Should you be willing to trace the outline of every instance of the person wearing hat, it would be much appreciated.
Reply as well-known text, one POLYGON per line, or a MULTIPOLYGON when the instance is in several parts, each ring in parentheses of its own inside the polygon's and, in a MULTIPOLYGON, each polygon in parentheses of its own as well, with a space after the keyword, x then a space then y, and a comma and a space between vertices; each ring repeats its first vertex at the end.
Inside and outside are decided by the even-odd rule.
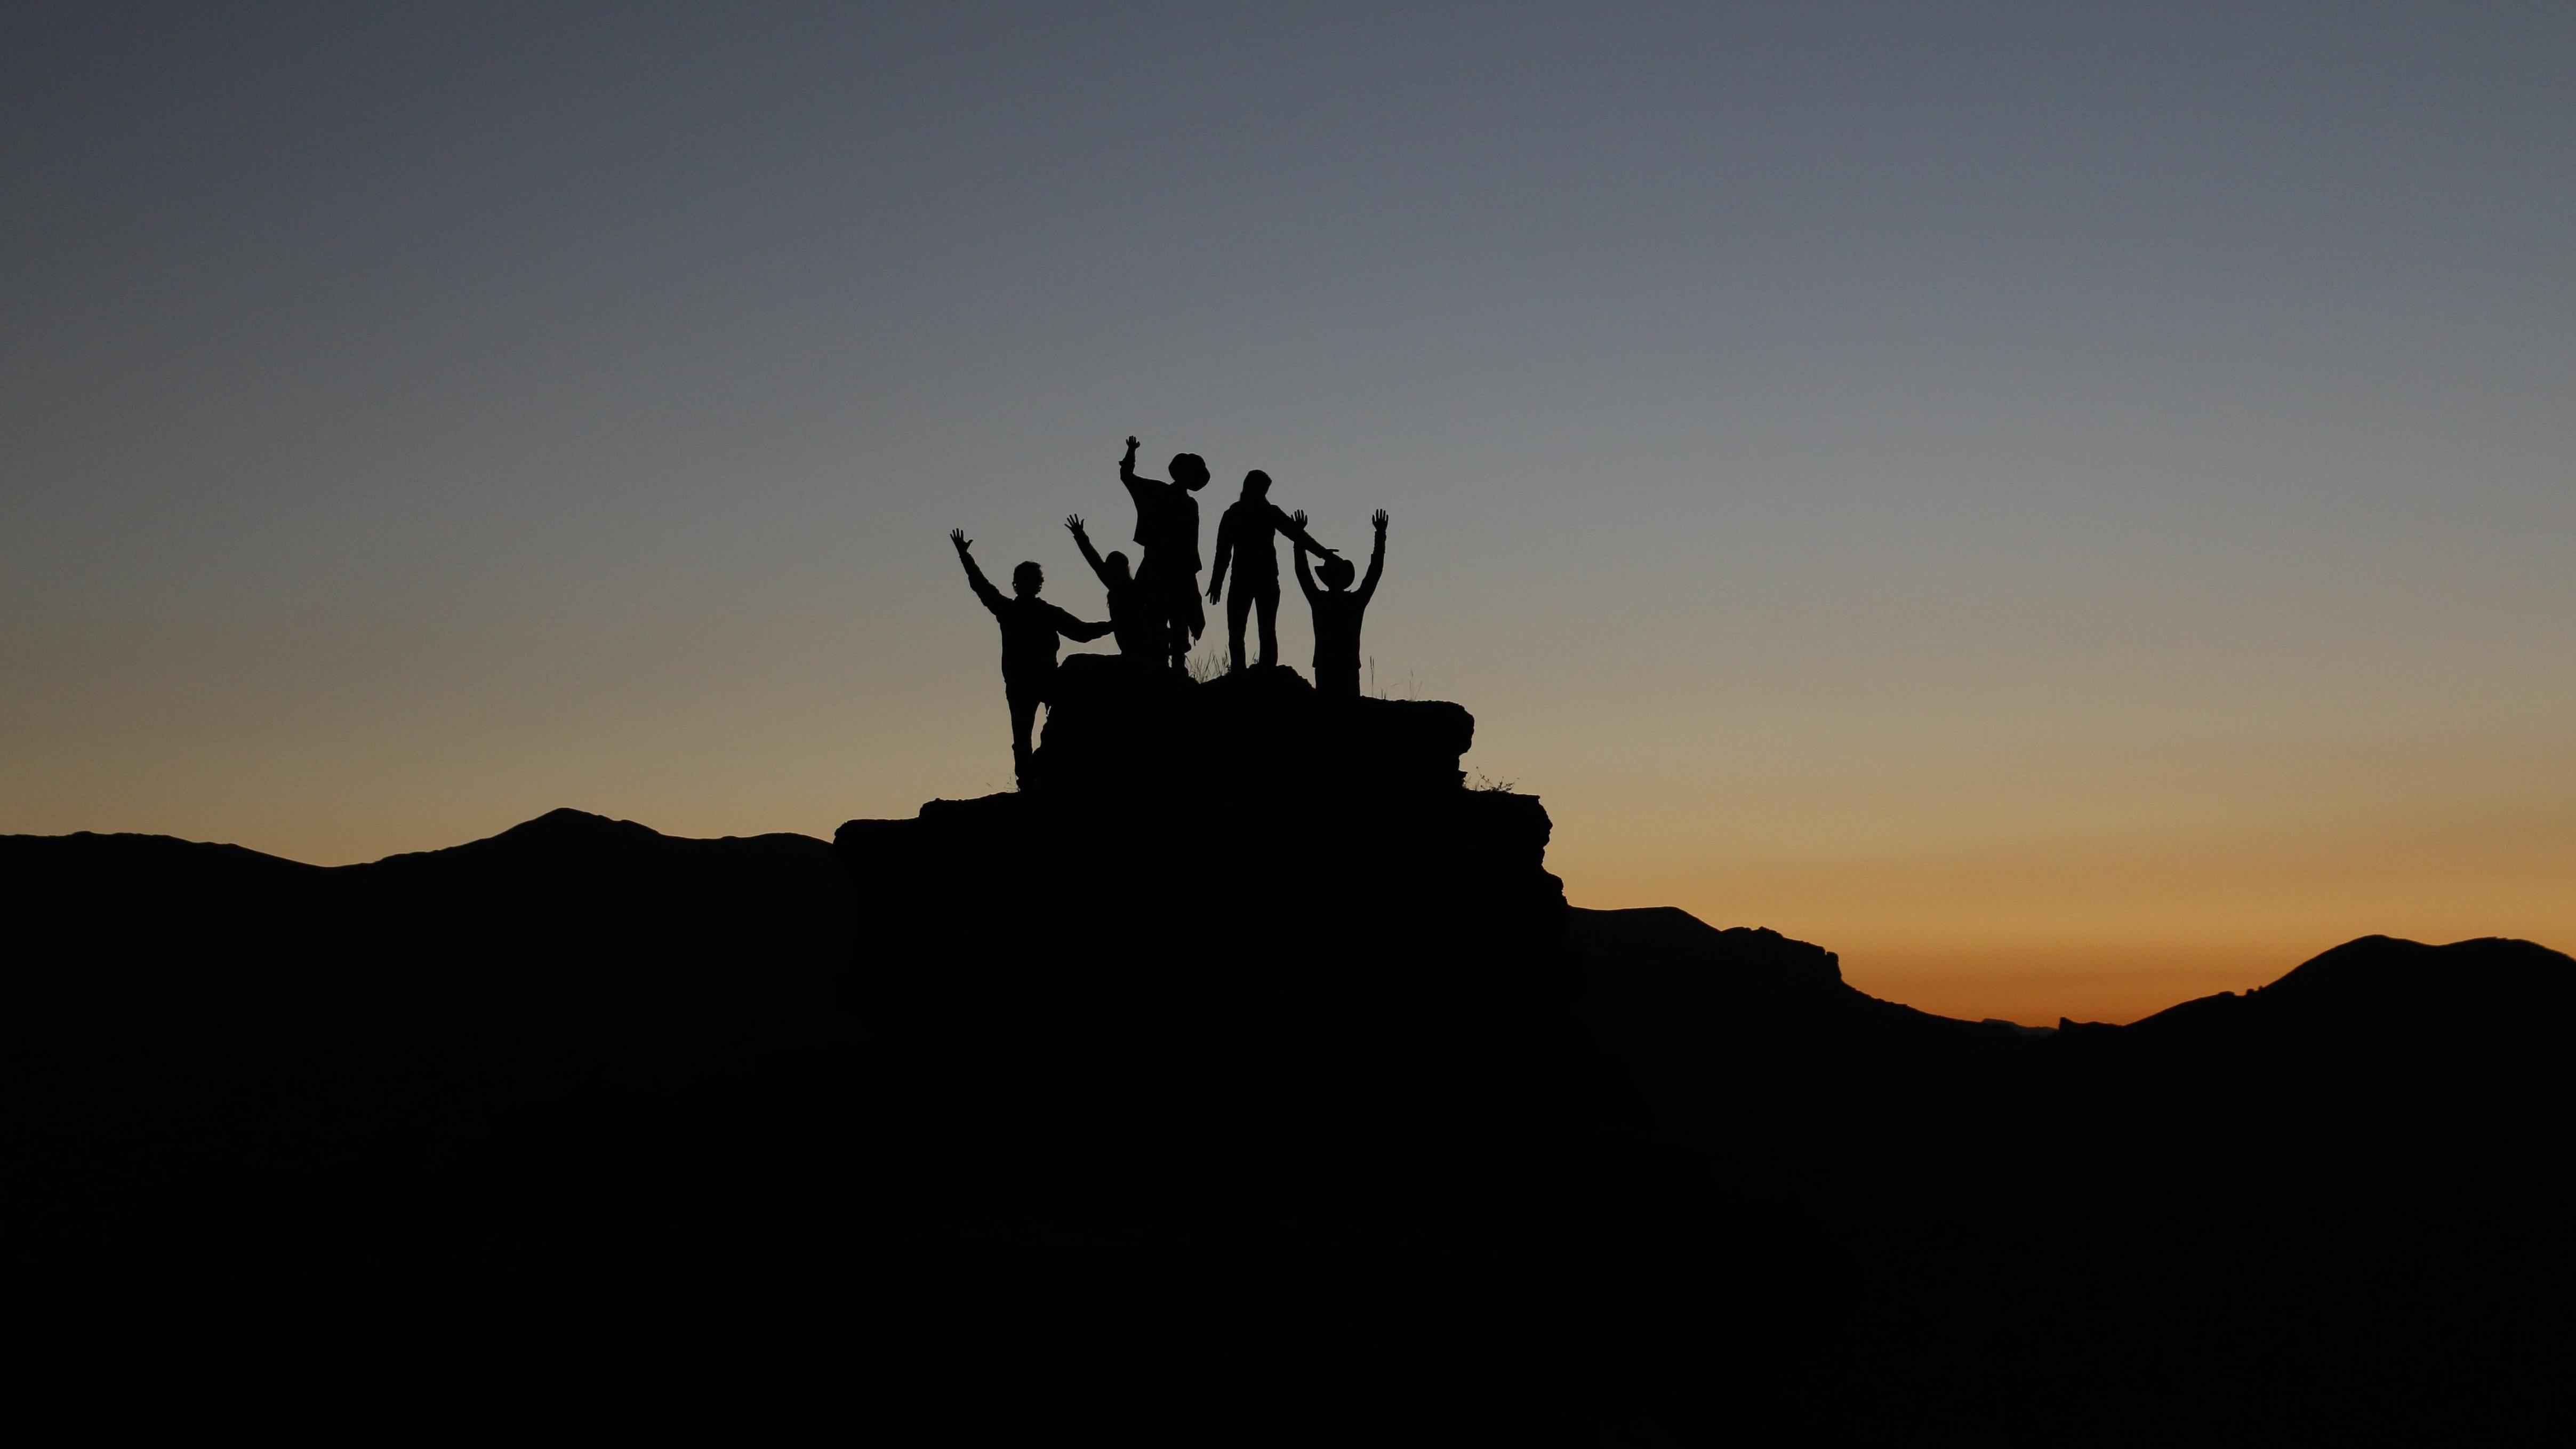
POLYGON ((1205 627, 1205 615, 1199 603, 1196 579, 1203 565, 1198 550, 1198 509, 1193 494, 1206 486, 1210 476, 1204 460, 1194 453, 1177 453, 1169 464, 1170 481, 1145 479, 1134 472, 1139 440, 1130 435, 1118 474, 1137 506, 1137 520, 1132 540, 1143 550, 1135 578, 1161 610, 1166 654, 1172 669, 1186 673, 1189 648, 1205 627))
MULTIPOLYGON (((1365 579, 1353 590, 1354 567, 1346 558, 1330 557, 1318 568, 1325 586, 1319 591, 1301 550, 1293 559, 1298 580, 1310 606, 1313 621, 1315 686, 1320 694, 1355 698, 1359 696, 1360 640, 1363 615, 1382 574, 1389 517, 1382 508, 1373 515, 1375 540, 1365 579)), ((1306 520, 1302 512, 1291 516, 1302 526, 1306 520)))

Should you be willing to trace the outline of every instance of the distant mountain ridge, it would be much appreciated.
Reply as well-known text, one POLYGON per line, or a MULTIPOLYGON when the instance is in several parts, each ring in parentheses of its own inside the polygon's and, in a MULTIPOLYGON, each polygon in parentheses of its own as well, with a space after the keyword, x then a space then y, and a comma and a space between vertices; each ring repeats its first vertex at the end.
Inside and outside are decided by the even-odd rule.
POLYGON ((2069 1071, 2200 1072, 2222 1061, 2268 1062, 2282 1072, 2340 1073, 2342 1089, 2449 1094, 2460 1072, 2482 1075, 2503 1068, 2546 1075, 2569 1066, 2568 1032, 2576 1023, 2576 959, 2526 940, 2480 938, 2436 946, 2380 936, 2360 937, 2304 962, 2265 987, 2189 1000, 2126 1026, 2062 1021, 2054 1032, 1941 1017, 1869 996, 1842 981, 1834 954, 1763 929, 1715 929, 1674 908, 1570 912, 1569 935, 1591 963, 1586 1019, 1666 1111, 1690 1112, 1695 1098, 1720 1089, 1697 1079, 1711 1072, 1779 1074, 1771 1088, 1860 1096, 1884 1088, 1886 1077, 1960 1063, 2002 1064, 2055 1078, 2069 1071))
POLYGON ((573 810, 556 810, 479 842, 348 866, 314 867, 234 847, 138 835, 0 836, 0 931, 13 963, 0 982, 0 1018, 11 1047, 0 1060, 0 1122, 19 1129, 134 1142, 332 1136, 422 1121, 465 1121, 568 1092, 669 1087, 839 1034, 836 994, 849 943, 845 893, 821 842, 789 835, 693 842, 573 810))

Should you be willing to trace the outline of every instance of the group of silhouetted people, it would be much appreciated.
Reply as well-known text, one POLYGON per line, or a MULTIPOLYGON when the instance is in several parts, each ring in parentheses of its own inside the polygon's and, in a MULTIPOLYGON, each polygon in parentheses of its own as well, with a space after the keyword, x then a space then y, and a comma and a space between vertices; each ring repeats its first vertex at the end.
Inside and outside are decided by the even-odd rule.
MULTIPOLYGON (((1108 622, 1089 623, 1040 598, 1044 572, 1036 562, 1022 562, 1012 572, 1013 596, 1006 598, 984 577, 962 529, 949 533, 975 592, 1002 627, 1004 682, 1012 718, 1015 767, 1025 776, 1037 709, 1051 695, 1060 637, 1084 643, 1113 633, 1121 656, 1138 667, 1186 672, 1188 652, 1207 624, 1199 599, 1199 512, 1193 495, 1211 481, 1206 463, 1194 452, 1171 458, 1168 482, 1140 477, 1135 470, 1138 439, 1130 436, 1118 472, 1138 512, 1132 536, 1142 555, 1132 570, 1123 551, 1100 556, 1079 516, 1067 516, 1066 527, 1107 592, 1108 622)), ((1274 540, 1283 533, 1293 542, 1296 577, 1313 613, 1315 686, 1325 695, 1358 696, 1362 616, 1382 574, 1388 518, 1382 509, 1373 514, 1374 545, 1364 580, 1349 561, 1311 536, 1304 511, 1285 512, 1269 500, 1270 476, 1257 468, 1245 474, 1239 499, 1227 508, 1218 525, 1215 565, 1205 594, 1208 604, 1225 603, 1232 670, 1246 669, 1246 619, 1258 619, 1260 667, 1278 665, 1276 618, 1281 593, 1274 540), (1322 560, 1310 573, 1308 553, 1322 560), (1224 592, 1230 567, 1235 587, 1224 592)))

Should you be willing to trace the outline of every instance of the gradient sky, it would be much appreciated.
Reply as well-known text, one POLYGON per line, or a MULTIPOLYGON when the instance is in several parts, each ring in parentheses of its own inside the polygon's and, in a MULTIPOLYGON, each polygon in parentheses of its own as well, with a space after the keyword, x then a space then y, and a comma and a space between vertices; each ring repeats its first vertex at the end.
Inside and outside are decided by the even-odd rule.
MULTIPOLYGON (((1033 556, 1077 613, 1102 612, 1059 518, 1078 510, 1123 538, 1120 441, 1209 457, 1211 516, 1251 466, 1346 549, 1388 507, 1391 561, 1366 636, 1380 691, 1460 700, 1480 721, 1469 769, 1543 795, 1558 825, 1550 859, 1578 905, 1667 904, 1824 943, 1869 990, 1953 1014, 2124 1019, 2198 993, 2254 985, 2355 934, 2576 939, 2576 6, 2367 4, 1442 6, 58 6, 0 10, 0 832, 159 831, 333 863, 457 843, 565 804, 688 834, 808 832, 1009 783, 996 639, 940 535, 963 525, 994 572, 1033 556)), ((1295 602, 1282 612, 1288 658, 1310 646, 1295 602)))

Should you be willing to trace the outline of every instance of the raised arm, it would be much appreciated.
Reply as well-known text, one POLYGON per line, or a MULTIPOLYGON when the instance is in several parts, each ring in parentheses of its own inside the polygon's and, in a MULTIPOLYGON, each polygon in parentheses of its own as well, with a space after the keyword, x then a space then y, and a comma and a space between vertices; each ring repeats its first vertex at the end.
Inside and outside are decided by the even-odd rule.
POLYGON ((1105 562, 1088 538, 1083 520, 1077 515, 1068 515, 1065 522, 1086 561, 1105 588, 1111 586, 1113 581, 1105 562))
POLYGON ((1384 561, 1387 531, 1389 519, 1385 511, 1381 509, 1374 513, 1372 520, 1375 535, 1370 562, 1364 578, 1356 593, 1364 605, 1372 595, 1380 580, 1384 561))
POLYGON ((1134 470, 1140 440, 1131 435, 1127 438, 1125 451, 1119 467, 1119 479, 1138 500, 1141 506, 1144 500, 1141 491, 1146 484, 1155 481, 1140 478, 1134 470))
POLYGON ((1306 515, 1302 510, 1293 514, 1280 513, 1273 504, 1273 512, 1279 514, 1277 525, 1280 532, 1291 539, 1297 547, 1297 555, 1300 559, 1309 550, 1319 556, 1338 556, 1337 552, 1314 540, 1306 527, 1306 515))
POLYGON ((972 540, 966 537, 961 529, 952 529, 949 536, 967 575, 970 585, 983 605, 998 617, 1003 613, 1004 598, 986 578, 971 555, 972 540))
MULTIPOLYGON (((1312 577, 1305 550, 1300 548, 1292 551, 1292 562, 1295 574, 1302 592, 1311 605, 1320 595, 1312 577)), ((1302 532, 1307 516, 1302 509, 1289 516, 1293 522, 1302 532)))

